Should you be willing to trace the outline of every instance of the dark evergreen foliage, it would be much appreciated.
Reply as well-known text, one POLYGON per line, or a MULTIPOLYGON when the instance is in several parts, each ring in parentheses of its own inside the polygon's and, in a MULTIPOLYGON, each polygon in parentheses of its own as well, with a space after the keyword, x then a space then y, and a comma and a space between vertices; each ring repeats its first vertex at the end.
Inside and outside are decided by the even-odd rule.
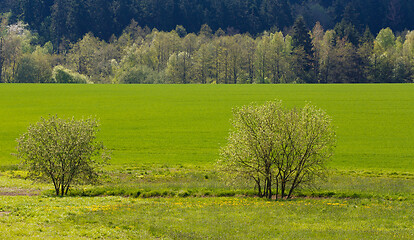
POLYGON ((312 83, 316 81, 316 77, 313 75, 314 61, 313 57, 314 55, 313 47, 311 38, 309 34, 309 30, 306 28, 305 23, 303 17, 299 17, 295 22, 293 26, 292 40, 293 52, 294 59, 293 62, 293 67, 295 71, 300 79, 307 83, 312 83))
POLYGON ((406 29, 413 29, 414 19, 414 3, 410 0, 271 0, 137 0, 18 0, 2 0, 0 6, 0 12, 12 11, 14 20, 19 18, 29 24, 32 30, 36 30, 44 42, 51 41, 58 46, 63 39, 76 41, 89 31, 101 39, 108 40, 114 34, 119 36, 124 28, 130 24, 131 20, 135 20, 142 27, 146 26, 160 30, 167 31, 173 30, 177 25, 181 25, 189 32, 198 32, 202 24, 207 24, 215 31, 220 28, 224 30, 231 29, 235 32, 243 33, 248 32, 254 35, 270 29, 286 30, 293 25, 293 19, 302 14, 309 29, 319 20, 325 29, 332 28, 344 19, 346 23, 354 26, 356 31, 363 33, 366 24, 375 34, 384 27, 390 27, 395 31, 402 31, 406 29))

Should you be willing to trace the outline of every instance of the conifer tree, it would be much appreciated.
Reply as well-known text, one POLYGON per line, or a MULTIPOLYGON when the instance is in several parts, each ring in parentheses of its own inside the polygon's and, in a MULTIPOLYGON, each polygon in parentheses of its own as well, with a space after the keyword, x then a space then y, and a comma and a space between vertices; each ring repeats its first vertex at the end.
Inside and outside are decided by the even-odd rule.
POLYGON ((316 82, 316 77, 313 70, 314 68, 314 54, 312 42, 308 29, 306 27, 303 17, 299 17, 295 22, 293 28, 292 39, 292 43, 294 59, 294 64, 293 66, 297 75, 298 81, 303 81, 307 83, 311 83, 316 82))

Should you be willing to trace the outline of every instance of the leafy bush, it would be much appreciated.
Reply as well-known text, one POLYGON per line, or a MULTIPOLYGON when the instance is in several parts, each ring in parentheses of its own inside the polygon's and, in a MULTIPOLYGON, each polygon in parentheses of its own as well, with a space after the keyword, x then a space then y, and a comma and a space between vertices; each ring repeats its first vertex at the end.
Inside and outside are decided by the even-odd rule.
POLYGON ((49 83, 53 82, 52 73, 51 69, 48 64, 44 59, 38 59, 30 55, 25 56, 19 61, 14 82, 19 83, 49 83))
POLYGON ((162 72, 159 73, 154 71, 150 68, 146 66, 142 65, 137 65, 139 66, 128 67, 124 67, 117 70, 117 73, 115 78, 115 82, 119 83, 130 84, 144 84, 163 83, 164 81, 164 73, 162 72))
POLYGON ((88 83, 88 79, 87 76, 80 74, 76 72, 72 72, 72 71, 60 65, 57 66, 53 68, 53 79, 54 79, 56 83, 84 83, 82 84, 88 83))

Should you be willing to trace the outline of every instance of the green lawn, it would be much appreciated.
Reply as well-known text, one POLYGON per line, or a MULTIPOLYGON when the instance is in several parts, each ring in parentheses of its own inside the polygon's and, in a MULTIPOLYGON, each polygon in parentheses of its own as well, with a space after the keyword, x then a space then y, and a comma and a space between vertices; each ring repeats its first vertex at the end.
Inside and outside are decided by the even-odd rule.
POLYGON ((280 99, 288 106, 300 106, 309 101, 328 112, 332 116, 337 129, 338 140, 336 154, 330 167, 342 169, 374 169, 386 171, 414 171, 413 161, 414 157, 414 130, 413 126, 414 112, 414 84, 342 85, 32 85, 0 84, 0 165, 17 164, 16 159, 9 154, 14 151, 15 139, 32 123, 49 114, 57 114, 62 117, 97 116, 101 121, 101 139, 113 152, 112 165, 134 165, 143 163, 208 165, 216 161, 219 148, 225 143, 229 128, 232 108, 253 102, 280 99))

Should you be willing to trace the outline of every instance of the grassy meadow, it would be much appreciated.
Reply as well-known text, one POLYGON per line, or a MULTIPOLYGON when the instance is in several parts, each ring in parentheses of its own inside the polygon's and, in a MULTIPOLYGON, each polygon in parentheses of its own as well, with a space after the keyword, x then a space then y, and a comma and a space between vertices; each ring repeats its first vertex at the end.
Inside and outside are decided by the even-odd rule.
POLYGON ((411 211, 412 203, 402 202, 386 202, 378 200, 355 199, 347 200, 325 199, 308 199, 280 202, 249 198, 175 198, 137 199, 117 197, 93 198, 68 198, 0 197, 1 204, 14 207, 5 209, 10 212, 5 216, 0 216, 0 230, 4 239, 117 239, 413 239, 413 217, 411 211))
POLYGON ((38 85, 0 84, 0 230, 4 239, 92 239, 280 239, 414 239, 414 127, 414 84, 300 85, 38 85), (329 164, 330 173, 326 181, 321 181, 316 189, 302 189, 293 200, 286 201, 270 201, 254 197, 254 191, 248 186, 227 186, 214 169, 220 147, 226 143, 232 114, 232 108, 253 102, 259 103, 280 98, 287 106, 302 106, 307 101, 327 111, 337 128, 337 147, 334 158, 329 164), (12 154, 16 145, 15 139, 27 129, 28 125, 50 114, 56 114, 60 117, 96 116, 101 122, 99 137, 112 152, 110 164, 106 169, 108 176, 103 179, 104 185, 80 187, 72 190, 70 197, 60 198, 53 196, 52 185, 25 180, 25 172, 17 169, 18 160, 12 154))

